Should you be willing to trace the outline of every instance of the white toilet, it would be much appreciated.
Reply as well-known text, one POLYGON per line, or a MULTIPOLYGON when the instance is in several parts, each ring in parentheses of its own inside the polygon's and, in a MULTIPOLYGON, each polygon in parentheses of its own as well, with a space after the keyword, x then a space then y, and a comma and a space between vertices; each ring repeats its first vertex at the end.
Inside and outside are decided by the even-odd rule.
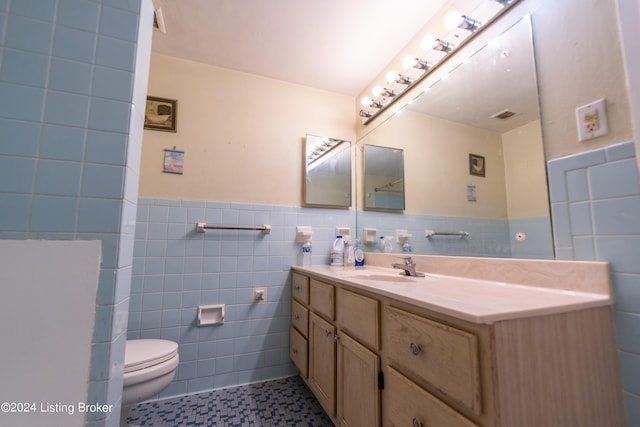
POLYGON ((126 420, 131 408, 137 404, 154 396, 167 387, 174 377, 179 361, 178 344, 172 341, 156 339, 126 340, 122 403, 120 423, 121 427, 127 426, 126 420))

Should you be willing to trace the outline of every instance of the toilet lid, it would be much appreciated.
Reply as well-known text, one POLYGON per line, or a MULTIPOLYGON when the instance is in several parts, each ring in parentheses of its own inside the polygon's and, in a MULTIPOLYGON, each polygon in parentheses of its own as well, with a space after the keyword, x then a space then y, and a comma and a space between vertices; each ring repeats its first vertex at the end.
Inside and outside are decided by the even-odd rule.
POLYGON ((166 340, 154 339, 141 339, 137 340, 127 340, 125 350, 125 373, 147 368, 164 362, 172 358, 177 355, 178 345, 174 342, 166 340))

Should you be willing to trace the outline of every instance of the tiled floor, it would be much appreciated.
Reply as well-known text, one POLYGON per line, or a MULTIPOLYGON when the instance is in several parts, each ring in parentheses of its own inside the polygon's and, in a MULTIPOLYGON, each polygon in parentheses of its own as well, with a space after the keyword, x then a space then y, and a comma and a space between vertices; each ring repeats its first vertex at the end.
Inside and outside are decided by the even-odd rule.
POLYGON ((282 427, 297 426, 320 427, 333 427, 333 424, 316 399, 298 376, 287 378, 164 400, 140 404, 132 410, 128 422, 142 426, 167 427, 189 427, 204 426, 227 427, 282 427))

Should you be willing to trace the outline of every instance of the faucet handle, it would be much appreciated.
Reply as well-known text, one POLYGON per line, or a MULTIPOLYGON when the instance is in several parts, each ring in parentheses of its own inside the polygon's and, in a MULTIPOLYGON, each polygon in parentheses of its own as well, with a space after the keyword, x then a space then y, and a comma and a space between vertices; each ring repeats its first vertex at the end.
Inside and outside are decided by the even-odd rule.
POLYGON ((404 257, 396 257, 402 259, 403 259, 405 264, 406 265, 408 266, 413 265, 412 257, 411 256, 408 256, 404 257))

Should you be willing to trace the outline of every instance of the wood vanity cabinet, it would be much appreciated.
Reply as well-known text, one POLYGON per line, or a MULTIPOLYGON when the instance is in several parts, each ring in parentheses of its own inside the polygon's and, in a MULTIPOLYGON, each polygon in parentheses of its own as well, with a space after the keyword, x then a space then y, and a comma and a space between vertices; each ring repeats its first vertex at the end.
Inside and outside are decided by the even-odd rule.
POLYGON ((619 379, 611 306, 606 306, 499 321, 489 324, 475 323, 413 305, 370 291, 293 271, 291 357, 302 377, 337 426, 352 427, 569 427, 624 427, 625 423, 619 379))
POLYGON ((315 279, 309 279, 297 273, 293 273, 292 331, 291 348, 301 346, 293 341, 304 329, 303 317, 306 309, 308 314, 308 369, 305 371, 305 361, 294 357, 291 349, 292 359, 300 371, 301 376, 315 395, 327 413, 337 425, 353 427, 368 427, 380 425, 380 392, 378 386, 381 371, 378 351, 380 342, 379 329, 379 305, 378 301, 315 279), (308 305, 304 306, 299 298, 304 288, 305 278, 309 280, 308 305), (295 289, 295 284, 299 285, 299 289, 295 289))

